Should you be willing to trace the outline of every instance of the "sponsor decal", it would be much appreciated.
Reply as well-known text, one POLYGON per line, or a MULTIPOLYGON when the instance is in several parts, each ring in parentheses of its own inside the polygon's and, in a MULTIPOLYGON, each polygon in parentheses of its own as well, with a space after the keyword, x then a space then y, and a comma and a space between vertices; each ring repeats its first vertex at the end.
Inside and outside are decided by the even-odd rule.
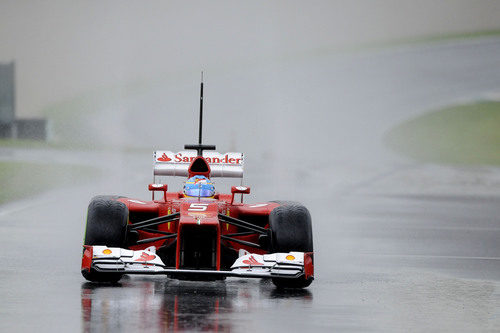
POLYGON ((236 189, 240 191, 246 191, 247 189, 247 187, 241 186, 237 186, 236 189))
POLYGON ((103 254, 108 255, 112 253, 112 251, 110 249, 106 249, 102 251, 103 254))
POLYGON ((245 264, 257 266, 258 265, 262 265, 264 264, 259 262, 252 256, 250 256, 248 260, 243 260, 242 262, 245 264))
POLYGON ((144 261, 144 262, 152 260, 156 258, 156 255, 150 255, 145 252, 143 252, 139 258, 134 261, 140 261, 138 262, 144 261))
POLYGON ((204 212, 190 213, 189 212, 186 214, 194 219, 203 219, 207 217, 208 213, 204 212))
POLYGON ((157 158, 158 161, 164 162, 168 162, 172 160, 172 159, 168 157, 166 153, 163 153, 161 157, 157 158))
MULTIPOLYGON (((228 154, 226 154, 219 157, 204 157, 206 161, 210 164, 240 164, 242 160, 241 158, 235 158, 231 157, 230 158, 228 154)), ((197 156, 185 156, 180 152, 174 155, 174 160, 175 162, 184 163, 189 163, 193 161, 197 156)))
POLYGON ((292 261, 290 260, 295 260, 295 257, 292 255, 288 255, 287 254, 286 259, 292 261))
MULTIPOLYGON (((210 164, 220 164, 241 165, 243 162, 242 154, 234 153, 228 153, 224 154, 216 153, 207 153, 204 157, 206 161, 210 164)), ((183 163, 191 163, 198 156, 194 153, 184 152, 179 152, 175 154, 171 152, 163 152, 161 156, 156 158, 156 161, 160 162, 183 163), (174 154, 169 156, 168 157, 167 153, 174 154)))

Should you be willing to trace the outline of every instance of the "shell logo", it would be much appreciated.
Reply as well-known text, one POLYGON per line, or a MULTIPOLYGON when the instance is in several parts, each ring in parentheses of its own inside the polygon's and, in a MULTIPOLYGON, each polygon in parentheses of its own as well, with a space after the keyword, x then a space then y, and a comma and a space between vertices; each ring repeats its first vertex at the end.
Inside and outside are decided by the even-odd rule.
POLYGON ((286 259, 292 261, 290 260, 295 260, 295 257, 292 255, 288 255, 287 254, 286 259))

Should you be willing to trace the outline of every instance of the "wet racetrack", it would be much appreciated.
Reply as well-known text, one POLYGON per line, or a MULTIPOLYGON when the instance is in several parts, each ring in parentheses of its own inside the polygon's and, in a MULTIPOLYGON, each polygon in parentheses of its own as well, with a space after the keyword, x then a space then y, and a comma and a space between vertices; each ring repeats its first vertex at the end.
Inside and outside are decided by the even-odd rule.
MULTIPOLYGON (((145 188, 151 179, 151 155, 147 153, 94 153, 66 152, 61 158, 103 166, 109 176, 94 184, 53 191, 34 198, 0 207, 0 298, 0 331, 54 331, 57 327, 67 331, 135 332, 192 331, 362 331, 498 331, 500 326, 500 171, 496 168, 451 167, 419 164, 393 155, 382 146, 382 134, 397 123, 434 107, 480 98, 486 93, 500 90, 500 38, 484 38, 470 41, 439 43, 349 55, 298 60, 270 68, 246 69, 214 76, 208 90, 215 90, 207 106, 207 143, 219 144, 227 151, 231 134, 213 130, 219 121, 208 110, 220 110, 224 104, 223 89, 230 97, 228 103, 249 91, 242 113, 252 114, 251 119, 236 115, 227 116, 225 126, 237 123, 235 148, 247 154, 245 183, 253 188, 247 201, 255 202, 279 199, 301 200, 310 210, 313 218, 316 280, 307 290, 289 292, 279 291, 268 281, 230 278, 223 282, 194 282, 171 280, 160 277, 125 277, 118 285, 101 285, 85 282, 79 271, 86 205, 94 194, 122 194, 144 199, 150 197, 145 188), (264 90, 280 83, 282 108, 278 102, 255 97, 255 87, 264 90), (245 89, 234 87, 232 81, 243 78, 245 89), (299 160, 296 156, 305 152, 316 158, 299 160), (269 121, 289 129, 274 131, 269 121), (265 116, 269 123, 257 126, 265 116)), ((153 96, 159 92, 152 91, 151 95, 137 96, 123 102, 132 115, 139 108, 149 109, 141 117, 154 116, 155 106, 166 102, 153 96)), ((24 150, 0 150, 0 158, 11 159, 28 156, 24 150)), ((147 130, 137 129, 126 140, 149 140, 147 130)), ((28 155, 59 159, 61 152, 33 152, 28 155)), ((165 149, 180 149, 185 137, 172 139, 165 149)), ((133 128, 133 116, 123 126, 133 128)), ((168 142, 168 132, 158 139, 168 142)))

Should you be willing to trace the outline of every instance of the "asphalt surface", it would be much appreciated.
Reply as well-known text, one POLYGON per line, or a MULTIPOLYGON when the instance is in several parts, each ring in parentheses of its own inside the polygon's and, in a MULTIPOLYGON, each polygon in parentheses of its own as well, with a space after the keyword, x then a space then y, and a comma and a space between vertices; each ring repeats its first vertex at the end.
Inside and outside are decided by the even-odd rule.
MULTIPOLYGON (((253 188, 247 200, 255 202, 279 199, 299 200, 308 206, 313 216, 316 269, 316 280, 307 290, 280 293, 268 281, 233 279, 208 283, 167 280, 160 277, 128 277, 117 285, 102 286, 85 282, 79 271, 86 205, 93 195, 113 193, 148 198, 146 187, 151 179, 151 155, 144 153, 115 153, 47 152, 3 150, 2 157, 16 159, 23 156, 67 159, 69 164, 82 162, 105 167, 109 176, 92 184, 53 191, 0 207, 0 299, 0 331, 121 331, 305 331, 500 331, 500 170, 496 168, 462 168, 419 164, 394 155, 383 147, 382 134, 398 122, 438 106, 479 98, 500 88, 500 38, 481 39, 402 47, 381 51, 297 59, 282 63, 225 72, 212 78, 207 110, 221 110, 225 104, 240 107, 241 113, 213 111, 215 120, 207 116, 207 143, 222 143, 221 151, 234 147, 247 153, 246 184, 253 188), (224 87, 224 93, 213 86, 224 87), (244 86, 233 84, 238 79, 244 86)), ((169 142, 158 146, 174 150, 195 134, 176 111, 165 114, 158 111, 197 96, 184 85, 165 93, 165 88, 121 101, 128 116, 119 116, 121 127, 114 139, 140 143, 169 142), (137 126, 153 115, 148 129, 137 126), (165 125, 179 120, 179 128, 165 125), (142 107, 145 111, 134 117, 142 107)), ((224 182, 218 182, 219 189, 224 190, 224 182)), ((180 183, 169 182, 171 189, 180 183)))

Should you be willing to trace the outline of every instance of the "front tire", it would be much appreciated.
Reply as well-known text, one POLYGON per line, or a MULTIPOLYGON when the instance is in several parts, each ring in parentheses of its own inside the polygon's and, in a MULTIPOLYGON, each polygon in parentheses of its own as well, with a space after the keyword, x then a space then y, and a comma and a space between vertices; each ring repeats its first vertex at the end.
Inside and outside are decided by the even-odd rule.
MULTIPOLYGON (((126 233, 128 221, 128 207, 123 203, 116 200, 119 197, 111 196, 96 196, 91 200, 88 209, 86 229, 84 241, 84 245, 104 245, 110 247, 125 247, 126 239, 126 233)), ((106 272, 98 272, 91 269, 90 271, 82 270, 82 274, 85 279, 94 282, 117 282, 123 275, 122 273, 106 272)))
MULTIPOLYGON (((313 252, 313 244, 312 223, 310 214, 307 208, 299 203, 291 202, 278 202, 282 205, 273 209, 269 217, 269 226, 272 232, 271 248, 273 252, 283 252, 285 253, 293 251, 302 252, 313 252)), ((273 278, 272 281, 278 288, 304 288, 312 284, 313 278, 300 277, 295 279, 283 278, 273 278)))

